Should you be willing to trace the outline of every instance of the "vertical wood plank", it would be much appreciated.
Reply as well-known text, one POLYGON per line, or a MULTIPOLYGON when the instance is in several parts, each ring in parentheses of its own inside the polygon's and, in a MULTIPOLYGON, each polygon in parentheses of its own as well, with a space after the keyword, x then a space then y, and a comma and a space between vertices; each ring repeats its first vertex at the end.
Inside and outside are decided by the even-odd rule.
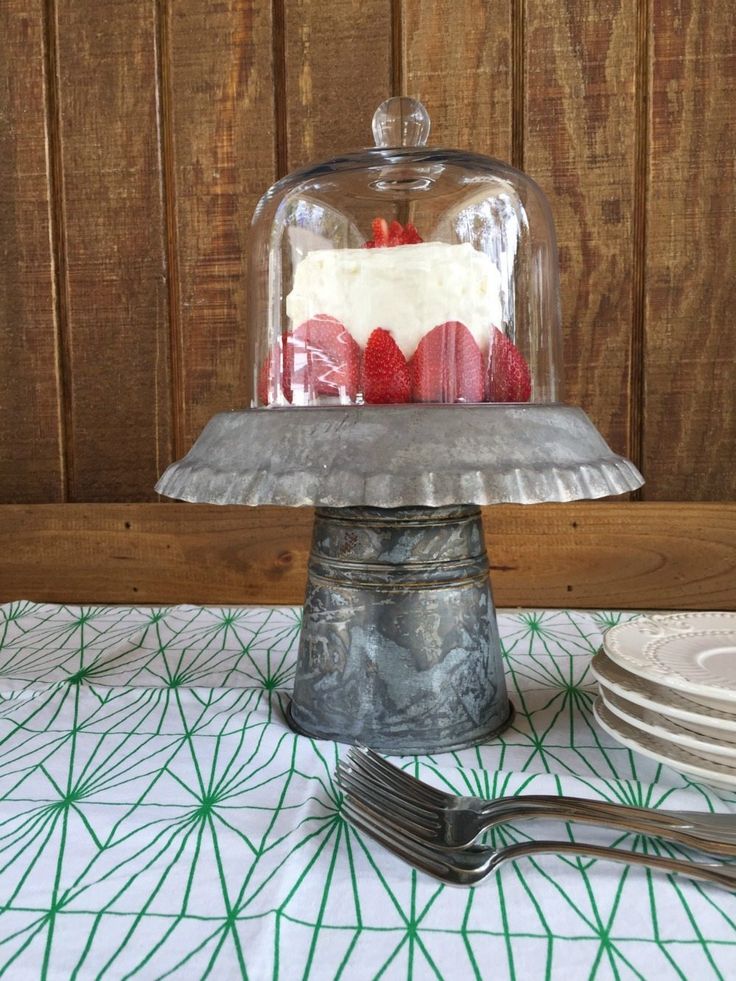
POLYGON ((433 145, 469 149, 510 161, 512 156, 512 0, 469 0, 459 4, 449 0, 427 3, 422 0, 401 0, 403 92, 424 102, 430 114, 432 125, 430 140, 433 145))
POLYGON ((276 178, 275 112, 271 5, 252 0, 179 0, 166 4, 164 19, 166 125, 170 128, 173 212, 170 219, 174 229, 171 269, 179 364, 175 405, 178 424, 177 456, 187 450, 214 412, 245 407, 250 396, 245 297, 245 269, 250 221, 256 202, 276 178))
POLYGON ((69 315, 69 352, 71 367, 70 443, 73 455, 69 470, 70 497, 77 501, 150 499, 156 478, 171 456, 168 327, 164 206, 162 196, 158 87, 156 6, 153 0, 56 0, 56 30, 64 213, 66 237, 66 292, 69 315))
POLYGON ((651 98, 645 325, 645 413, 643 469, 648 481, 643 493, 647 499, 723 500, 736 498, 736 332, 732 318, 736 307, 736 20, 732 3, 697 3, 692 0, 662 0, 651 5, 650 48, 651 98))
POLYGON ((582 405, 617 452, 630 453, 631 413, 638 411, 631 399, 631 354, 634 262, 633 217, 635 202, 636 150, 637 0, 525 0, 525 38, 523 167, 548 194, 556 223, 560 255, 565 362, 565 401, 582 405))
POLYGON ((315 159, 321 159, 334 153, 372 145, 371 122, 375 109, 392 92, 392 16, 390 0, 333 0, 329 3, 319 3, 312 0, 284 0, 286 109, 287 152, 284 160, 289 170, 315 159))
POLYGON ((11 0, 0 5, 0 222, 0 500, 4 502, 56 502, 64 499, 63 458, 51 226, 50 175, 47 123, 48 104, 44 94, 45 58, 43 7, 41 0, 26 2, 11 0))

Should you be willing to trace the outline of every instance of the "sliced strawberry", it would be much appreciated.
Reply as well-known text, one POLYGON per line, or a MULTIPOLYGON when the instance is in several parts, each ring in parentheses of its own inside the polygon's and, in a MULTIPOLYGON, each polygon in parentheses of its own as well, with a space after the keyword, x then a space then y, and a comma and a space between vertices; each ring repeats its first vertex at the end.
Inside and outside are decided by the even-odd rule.
POLYGON ((403 403, 411 401, 411 380, 407 361, 389 331, 377 327, 370 335, 363 356, 362 385, 365 402, 374 404, 403 403))
POLYGON ((388 240, 387 244, 390 246, 395 246, 403 244, 404 232, 404 228, 397 220, 393 220, 390 225, 388 231, 388 240))
POLYGON ((259 374, 257 390, 258 405, 268 405, 271 401, 270 397, 273 384, 279 386, 287 402, 292 403, 291 372, 291 357, 284 358, 282 341, 280 338, 272 347, 270 352, 262 364, 259 374))
POLYGON ((358 389, 360 374, 360 347, 341 322, 325 314, 319 314, 301 324, 289 337, 292 390, 299 390, 301 404, 308 404, 316 396, 338 396, 344 401, 355 401, 358 389))
POLYGON ((375 218, 372 223, 372 230, 373 238, 364 243, 363 248, 390 247, 411 244, 418 244, 423 241, 414 225, 408 222, 406 226, 394 219, 389 226, 385 218, 375 218))
POLYGON ((375 248, 389 245, 389 227, 386 219, 380 218, 375 218, 372 223, 373 243, 375 248))
POLYGON ((531 376, 529 366, 516 346, 502 331, 494 327, 491 339, 487 377, 487 402, 528 402, 531 395, 531 376))
POLYGON ((458 402, 479 402, 483 400, 484 387, 482 354, 469 329, 461 322, 451 321, 436 327, 422 338, 409 364, 412 383, 412 393, 414 401, 451 403, 458 402))
POLYGON ((407 223, 404 227, 403 238, 401 244, 418 244, 423 242, 423 240, 419 235, 418 231, 412 223, 407 223))

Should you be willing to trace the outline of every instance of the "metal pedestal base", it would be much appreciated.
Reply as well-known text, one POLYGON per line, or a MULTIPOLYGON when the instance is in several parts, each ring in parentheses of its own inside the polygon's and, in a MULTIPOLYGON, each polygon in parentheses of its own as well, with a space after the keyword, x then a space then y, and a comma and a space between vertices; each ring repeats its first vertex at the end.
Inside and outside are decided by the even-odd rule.
POLYGON ((513 711, 507 696, 479 508, 463 505, 441 507, 367 508, 327 508, 317 509, 293 699, 288 713, 291 727, 304 735, 363 745, 391 754, 432 754, 484 742, 509 724, 513 711))
POLYGON ((317 737, 366 744, 388 753, 436 753, 482 742, 501 730, 510 720, 479 511, 471 505, 580 500, 631 491, 642 485, 642 476, 630 462, 613 453, 582 410, 561 404, 485 404, 469 405, 366 405, 256 409, 215 415, 185 458, 171 465, 155 487, 160 494, 193 502, 318 507, 303 628, 290 721, 295 730, 317 737))

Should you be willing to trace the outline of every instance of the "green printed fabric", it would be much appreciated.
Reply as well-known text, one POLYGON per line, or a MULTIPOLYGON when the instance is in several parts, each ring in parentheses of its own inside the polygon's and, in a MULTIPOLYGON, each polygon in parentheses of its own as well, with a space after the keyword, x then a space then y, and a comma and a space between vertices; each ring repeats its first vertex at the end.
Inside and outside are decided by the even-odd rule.
MULTIPOLYGON (((473 890, 447 888, 411 869, 345 824, 333 772, 344 747, 294 735, 283 721, 293 674, 300 614, 298 609, 67 607, 18 602, 0 608, 0 972, 11 978, 339 978, 647 978, 736 978, 736 895, 716 887, 615 863, 551 855, 517 860, 473 890)), ((510 692, 518 711, 512 728, 489 745, 450 754, 399 761, 414 774, 458 792, 483 794, 564 793, 635 804, 736 812, 736 794, 711 790, 618 745, 595 725, 591 709, 596 687, 588 665, 606 626, 621 619, 620 613, 510 612, 500 615, 510 692)), ((521 823, 503 826, 491 836, 497 843, 552 836, 615 843, 627 849, 678 852, 675 846, 583 826, 521 823)))

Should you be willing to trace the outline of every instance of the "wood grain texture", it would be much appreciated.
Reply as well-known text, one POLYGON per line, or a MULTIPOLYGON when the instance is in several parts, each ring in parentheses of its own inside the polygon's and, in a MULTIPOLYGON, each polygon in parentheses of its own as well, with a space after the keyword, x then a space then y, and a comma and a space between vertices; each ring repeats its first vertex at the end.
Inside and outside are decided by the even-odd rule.
POLYGON ((288 170, 339 152, 372 145, 371 122, 374 111, 392 92, 392 21, 390 0, 332 0, 328 4, 309 0, 284 0, 285 103, 287 144, 284 161, 288 170))
POLYGON ((685 0, 338 0, 1 0, 0 5, 0 502, 153 501, 153 484, 169 460, 184 453, 213 412, 246 404, 250 395, 244 270, 249 219, 256 200, 274 178, 306 162, 369 143, 373 109, 393 91, 425 99, 434 121, 431 142, 476 150, 512 160, 537 179, 551 200, 560 242, 567 401, 583 405, 615 450, 634 457, 648 479, 642 495, 651 500, 736 500, 736 334, 728 321, 736 299, 736 22, 731 3, 685 0))
POLYGON ((651 103, 647 235, 644 432, 643 437, 643 470, 648 479, 643 496, 652 499, 726 500, 736 498, 736 334, 732 317, 736 304, 736 20, 732 3, 701 4, 687 0, 662 0, 651 5, 650 46, 651 103))
POLYGON ((214 412, 244 407, 250 400, 245 298, 247 237, 255 204, 277 177, 271 6, 251 0, 180 0, 166 1, 163 14, 164 116, 164 127, 169 130, 172 164, 170 195, 172 308, 178 367, 175 377, 176 456, 187 450, 214 412))
POLYGON ((171 456, 168 322, 166 285, 165 216, 162 195, 157 59, 157 12, 154 0, 57 0, 55 23, 58 71, 63 207, 66 237, 65 288, 69 322, 70 396, 70 497, 74 500, 142 500, 152 498, 154 481, 171 456))
MULTIPOLYGON (((22 598, 58 602, 135 603, 301 604, 311 532, 310 509, 249 508, 175 504, 0 506, 0 602, 22 598)), ((485 509, 485 524, 495 600, 499 607, 686 609, 736 609, 736 504, 582 504, 499 507, 485 509)))
POLYGON ((524 26, 524 114, 523 167, 548 194, 556 223, 560 258, 565 362, 565 401, 583 406, 615 450, 626 455, 630 452, 631 414, 639 411, 630 394, 630 355, 633 312, 633 215, 635 196, 636 146, 637 0, 526 0, 524 26))
POLYGON ((423 0, 401 0, 402 76, 402 93, 423 100, 430 114, 432 123, 431 144, 438 146, 469 149, 510 161, 512 154, 512 18, 513 4, 507 0, 469 0, 459 4, 449 0, 427 3, 423 0))
POLYGON ((43 3, 11 0, 0 5, 0 240, 0 500, 39 502, 64 500, 64 484, 58 355, 51 221, 49 135, 47 126, 50 110, 46 84, 43 3))

